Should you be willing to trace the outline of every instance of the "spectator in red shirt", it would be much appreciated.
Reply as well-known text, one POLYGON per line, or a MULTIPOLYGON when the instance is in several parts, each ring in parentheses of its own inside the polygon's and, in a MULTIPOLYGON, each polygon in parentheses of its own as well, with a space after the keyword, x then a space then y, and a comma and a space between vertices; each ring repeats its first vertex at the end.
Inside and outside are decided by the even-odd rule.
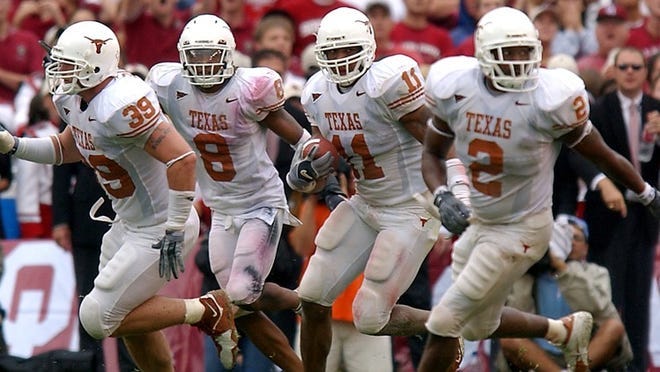
POLYGON ((622 8, 612 5, 600 9, 596 20, 595 33, 596 39, 599 47, 597 52, 585 56, 578 59, 578 68, 581 73, 587 70, 592 70, 597 71, 602 75, 608 57, 611 51, 624 46, 629 37, 629 29, 626 20, 626 13, 622 8))
POLYGON ((9 23, 9 13, 11 6, 11 0, 0 0, 0 57, 0 103, 0 121, 10 132, 15 133, 14 122, 14 109, 13 104, 16 93, 22 82, 32 74, 38 74, 42 72, 41 63, 45 52, 39 47, 37 38, 32 33, 14 28, 9 23))
POLYGON ((342 7, 351 7, 350 5, 338 0, 278 0, 273 7, 270 12, 283 12, 293 20, 296 33, 293 55, 300 56, 303 50, 306 46, 315 42, 315 33, 324 15, 333 10, 342 7))
POLYGON ((71 15, 77 9, 77 0, 13 0, 13 6, 12 13, 10 17, 14 26, 20 29, 31 32, 39 39, 43 39, 47 31, 53 26, 62 27, 66 26, 71 15))
POLYGON ((396 43, 400 43, 403 48, 417 52, 422 56, 424 64, 430 65, 441 58, 450 55, 453 46, 449 32, 430 23, 427 18, 430 3, 429 0, 403 0, 406 7, 406 13, 402 21, 396 24, 391 34, 392 41, 396 43))
POLYGON ((383 1, 375 1, 368 4, 365 10, 365 13, 371 21, 377 46, 375 59, 378 60, 387 56, 398 54, 403 54, 415 59, 416 62, 421 65, 424 63, 422 56, 417 52, 403 48, 399 43, 394 43, 391 39, 391 32, 394 26, 394 21, 392 18, 389 5, 383 1))
MULTIPOLYGON (((474 42, 474 33, 468 37, 462 42, 453 50, 452 55, 458 55, 473 56, 475 55, 474 42)), ((477 0, 477 14, 479 19, 486 13, 491 10, 506 5, 504 0, 477 0)))
POLYGON ((121 0, 118 18, 118 24, 120 31, 125 63, 141 63, 149 68, 159 62, 179 62, 179 55, 176 46, 182 29, 190 15, 189 11, 176 11, 176 0, 121 0))
POLYGON ((645 17, 641 26, 632 28, 630 31, 630 36, 627 43, 627 46, 632 46, 641 50, 644 56, 647 60, 653 55, 660 52, 660 1, 656 0, 644 0, 649 10, 649 14, 645 17))

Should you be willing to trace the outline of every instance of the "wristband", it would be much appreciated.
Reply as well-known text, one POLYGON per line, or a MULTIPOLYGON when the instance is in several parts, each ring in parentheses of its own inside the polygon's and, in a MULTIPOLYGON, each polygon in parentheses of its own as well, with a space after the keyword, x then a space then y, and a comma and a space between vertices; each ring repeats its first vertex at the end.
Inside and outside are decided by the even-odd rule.
POLYGON ((18 149, 19 139, 18 137, 14 136, 13 135, 14 143, 10 151, 9 152, 10 155, 14 155, 18 149))
POLYGON ((301 136, 297 142, 290 146, 295 150, 296 150, 300 147, 308 140, 312 137, 310 133, 303 129, 301 136))
POLYGON ((195 191, 178 191, 169 189, 169 193, 168 216, 166 224, 166 230, 183 230, 190 213, 195 195, 195 191))
POLYGON ((445 185, 441 185, 436 188, 433 193, 434 198, 447 191, 449 191, 448 187, 445 185))
POLYGON ((651 203, 655 197, 655 191, 656 191, 650 184, 646 183, 645 182, 645 187, 643 191, 641 193, 637 194, 636 195, 636 196, 641 203, 646 206, 647 205, 651 203))

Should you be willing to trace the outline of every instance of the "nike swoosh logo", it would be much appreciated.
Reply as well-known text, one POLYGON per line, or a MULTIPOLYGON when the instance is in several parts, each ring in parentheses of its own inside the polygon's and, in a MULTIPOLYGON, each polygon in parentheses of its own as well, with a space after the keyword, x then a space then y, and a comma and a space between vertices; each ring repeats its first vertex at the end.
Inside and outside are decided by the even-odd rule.
POLYGON ((356 96, 360 97, 361 96, 365 94, 367 92, 363 91, 357 91, 356 94, 356 96))
POLYGON ((236 101, 237 101, 238 98, 226 98, 226 103, 230 103, 236 101))
POLYGON ((515 104, 519 106, 523 106, 530 105, 529 103, 523 102, 517 100, 516 99, 515 104))
POLYGON ((217 312, 213 307, 209 307, 209 308, 212 312, 212 315, 214 318, 217 317, 218 313, 217 312))
POLYGON ((313 180, 313 176, 312 178, 305 169, 304 169, 300 171, 300 175, 304 178, 308 180, 313 180))
POLYGON ((95 121, 97 120, 91 117, 88 117, 88 121, 90 122, 95 121))

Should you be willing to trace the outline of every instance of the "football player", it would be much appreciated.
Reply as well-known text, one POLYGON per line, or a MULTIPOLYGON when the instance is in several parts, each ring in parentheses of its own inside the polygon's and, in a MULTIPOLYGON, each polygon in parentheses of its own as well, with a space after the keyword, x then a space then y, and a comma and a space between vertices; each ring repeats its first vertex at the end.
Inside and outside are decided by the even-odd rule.
MULTIPOLYGON (((230 342, 236 336, 230 302, 223 291, 214 291, 198 299, 175 299, 156 295, 173 274, 175 278, 183 269, 183 261, 198 237, 199 219, 191 207, 194 194, 195 176, 193 169, 196 156, 161 111, 154 91, 140 79, 118 68, 120 53, 119 43, 113 31, 99 22, 85 21, 73 24, 64 31, 50 52, 50 62, 45 69, 47 81, 60 117, 69 124, 64 131, 48 138, 14 138, 7 131, 0 132, 0 152, 38 163, 55 164, 82 161, 95 170, 100 183, 110 197, 116 217, 110 229, 103 238, 99 270, 92 290, 82 301, 79 312, 80 321, 87 332, 95 338, 122 337, 137 365, 143 371, 175 371, 168 344, 160 329, 183 323, 197 326, 221 341, 230 342)), ((89 212, 93 216, 98 207, 89 212)))
MULTIPOLYGON (((284 109, 284 92, 281 77, 270 68, 235 68, 232 57, 236 47, 234 37, 228 25, 220 17, 206 14, 191 19, 183 29, 178 44, 180 63, 159 63, 150 70, 147 81, 155 90, 163 110, 170 116, 176 128, 198 155, 195 168, 204 203, 212 209, 212 223, 209 235, 209 257, 212 271, 233 302, 244 310, 237 314, 237 326, 247 331, 253 342, 280 367, 288 371, 302 370, 302 365, 283 333, 262 314, 261 310, 297 309, 300 303, 297 294, 293 291, 265 281, 273 265, 283 225, 296 225, 300 223, 289 211, 282 182, 266 151, 267 131, 271 130, 294 147, 302 146, 311 136, 284 109)), ((316 161, 317 167, 324 161, 329 168, 330 155, 316 161)))
MULTIPOLYGON (((423 332, 428 311, 395 304, 409 286, 437 237, 439 225, 412 196, 426 190, 421 174, 422 141, 428 116, 424 103, 424 80, 417 63, 407 56, 397 55, 374 62, 376 45, 372 27, 367 16, 355 9, 339 8, 328 13, 322 20, 318 30, 314 53, 321 70, 310 78, 304 88, 301 99, 312 125, 313 134, 322 136, 332 142, 342 157, 352 166, 356 181, 356 193, 349 201, 340 203, 321 227, 315 240, 316 250, 309 263, 298 290, 303 306, 301 345, 303 363, 306 371, 323 371, 331 341, 331 306, 339 294, 363 271, 364 280, 353 302, 354 323, 361 332, 374 335, 411 335, 423 332)), ((293 190, 309 191, 323 172, 304 158, 295 155, 287 180, 293 190)))
POLYGON ((486 13, 478 23, 475 37, 476 57, 450 57, 437 62, 432 66, 427 79, 427 101, 433 116, 426 134, 422 159, 422 171, 428 188, 434 191, 434 199, 444 226, 454 234, 462 234, 454 246, 452 267, 454 282, 434 308, 426 324, 430 336, 419 368, 421 372, 445 370, 455 358, 459 337, 474 340, 492 337, 543 337, 562 347, 570 370, 588 371, 587 349, 592 325, 592 315, 581 311, 556 321, 503 307, 512 286, 547 250, 553 224, 551 205, 554 164, 562 144, 570 147, 595 163, 609 176, 627 186, 657 216, 660 211, 660 195, 656 189, 645 183, 631 164, 607 146, 589 120, 589 100, 582 80, 568 70, 540 68, 541 46, 536 29, 525 14, 513 8, 501 7, 486 13), (471 208, 467 207, 446 189, 445 155, 453 144, 458 158, 467 166, 471 187, 471 208))

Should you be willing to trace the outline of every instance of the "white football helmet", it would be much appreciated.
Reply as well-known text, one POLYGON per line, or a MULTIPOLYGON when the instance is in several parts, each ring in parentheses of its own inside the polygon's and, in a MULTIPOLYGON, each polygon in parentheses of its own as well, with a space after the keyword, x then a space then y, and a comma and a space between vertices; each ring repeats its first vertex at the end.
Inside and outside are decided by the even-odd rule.
POLYGON ((50 56, 52 63, 48 64, 45 69, 46 77, 51 94, 76 94, 81 91, 97 86, 107 78, 117 74, 120 55, 120 47, 115 33, 109 28, 103 24, 95 21, 81 21, 73 24, 66 28, 50 51, 50 56))
POLYGON ((367 16, 355 9, 343 7, 334 10, 325 15, 320 24, 316 37, 315 53, 318 64, 328 80, 345 86, 353 83, 370 67, 374 60, 376 47, 373 28, 367 16), (361 47, 360 51, 345 58, 335 59, 328 59, 325 51, 348 47, 361 47))
POLYGON ((475 56, 478 60, 483 72, 492 82, 495 87, 501 90, 511 92, 520 92, 534 90, 538 83, 538 73, 541 60, 542 48, 536 28, 526 14, 516 9, 508 7, 499 7, 488 12, 479 20, 475 34, 475 56), (529 57, 525 60, 505 60, 503 48, 525 46, 529 47, 529 57))
POLYGON ((209 14, 203 14, 192 19, 187 23, 182 32, 177 45, 183 70, 182 76, 188 79, 192 85, 196 85, 206 88, 222 83, 233 75, 235 70, 232 56, 236 46, 235 40, 231 30, 227 23, 217 16, 209 14))

